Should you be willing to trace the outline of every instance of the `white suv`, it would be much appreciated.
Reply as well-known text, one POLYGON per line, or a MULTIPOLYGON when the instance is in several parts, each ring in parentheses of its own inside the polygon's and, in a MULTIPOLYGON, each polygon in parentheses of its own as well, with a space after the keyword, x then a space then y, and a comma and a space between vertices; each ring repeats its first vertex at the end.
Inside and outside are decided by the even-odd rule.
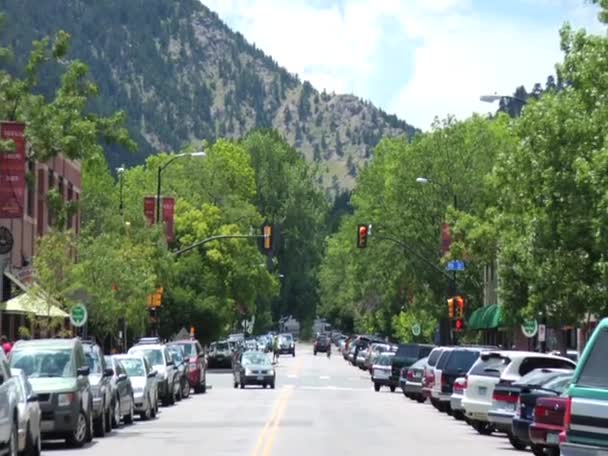
POLYGON ((16 456, 18 453, 18 405, 19 389, 18 380, 12 377, 9 364, 3 351, 0 348, 0 448, 6 450, 6 454, 10 456, 16 456))

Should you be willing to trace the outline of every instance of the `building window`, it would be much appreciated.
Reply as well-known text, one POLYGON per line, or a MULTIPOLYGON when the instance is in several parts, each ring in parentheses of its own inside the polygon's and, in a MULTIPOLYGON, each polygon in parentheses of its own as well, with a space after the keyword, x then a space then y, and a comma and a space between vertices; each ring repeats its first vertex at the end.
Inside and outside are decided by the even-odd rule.
POLYGON ((28 217, 34 217, 35 203, 35 184, 36 178, 35 167, 35 163, 32 161, 28 161, 27 165, 28 169, 28 173, 26 178, 27 188, 27 205, 26 212, 28 217))
POLYGON ((63 177, 59 176, 58 179, 58 191, 62 201, 65 201, 65 190, 64 181, 63 177))
MULTIPOLYGON (((68 182, 67 197, 68 204, 72 202, 74 197, 72 184, 68 182)), ((74 215, 69 215, 68 213, 67 222, 67 228, 69 229, 73 228, 74 223, 74 215)))
MULTIPOLYGON (((48 215, 47 220, 47 224, 50 228, 53 225, 54 221, 54 210, 51 204, 47 201, 47 213, 48 215)), ((54 173, 52 170, 48 170, 48 184, 47 195, 49 194, 54 187, 55 179, 54 173)))

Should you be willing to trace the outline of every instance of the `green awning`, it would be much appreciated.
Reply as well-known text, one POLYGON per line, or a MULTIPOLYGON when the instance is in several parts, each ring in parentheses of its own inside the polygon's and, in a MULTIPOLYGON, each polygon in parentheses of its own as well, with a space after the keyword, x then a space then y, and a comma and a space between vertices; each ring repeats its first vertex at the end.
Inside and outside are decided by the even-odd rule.
POLYGON ((480 321, 484 311, 485 307, 481 307, 477 309, 470 315, 467 325, 468 329, 476 330, 479 329, 480 321))
POLYGON ((502 306, 495 304, 480 307, 473 312, 469 318, 467 327, 472 330, 495 329, 501 327, 503 324, 503 319, 502 306))
POLYGON ((55 305, 47 303, 44 299, 36 297, 23 293, 5 302, 0 303, 0 311, 15 314, 33 314, 41 317, 64 318, 68 318, 70 314, 68 314, 55 305))

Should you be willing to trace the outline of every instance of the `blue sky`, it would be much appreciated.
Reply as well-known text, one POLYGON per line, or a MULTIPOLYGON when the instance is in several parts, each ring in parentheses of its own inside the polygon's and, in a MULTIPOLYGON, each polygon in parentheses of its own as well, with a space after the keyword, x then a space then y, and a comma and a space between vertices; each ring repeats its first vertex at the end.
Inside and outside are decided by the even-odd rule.
POLYGON ((596 19, 597 9, 586 0, 203 0, 204 4, 216 12, 232 28, 238 31, 290 71, 311 82, 316 88, 338 93, 353 93, 423 129, 429 128, 435 116, 454 115, 461 119, 475 112, 489 112, 496 108, 478 101, 483 93, 510 93, 521 83, 530 88, 536 82, 544 82, 561 57, 558 30, 565 21, 596 33, 606 33, 596 19))

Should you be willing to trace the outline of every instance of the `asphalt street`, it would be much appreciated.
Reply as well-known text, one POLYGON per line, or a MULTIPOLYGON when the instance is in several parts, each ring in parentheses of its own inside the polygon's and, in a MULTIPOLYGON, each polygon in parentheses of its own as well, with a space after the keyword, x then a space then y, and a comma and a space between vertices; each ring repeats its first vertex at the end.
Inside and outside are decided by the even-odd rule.
POLYGON ((110 455, 159 456, 190 454, 254 456, 281 455, 305 456, 312 455, 371 455, 396 454, 406 451, 412 454, 442 454, 474 456, 513 455, 513 449, 503 436, 481 436, 468 426, 434 410, 430 405, 413 402, 403 396, 401 392, 390 393, 387 388, 374 393, 368 374, 348 365, 334 349, 331 360, 321 354, 314 356, 310 345, 298 345, 296 357, 282 356, 277 367, 277 385, 275 390, 250 387, 244 390, 233 388, 231 371, 210 371, 207 382, 213 387, 204 395, 194 395, 174 406, 162 408, 158 419, 122 427, 103 439, 96 439, 84 448, 77 450, 68 449, 62 442, 44 442, 43 453, 58 456, 106 456, 110 455))

